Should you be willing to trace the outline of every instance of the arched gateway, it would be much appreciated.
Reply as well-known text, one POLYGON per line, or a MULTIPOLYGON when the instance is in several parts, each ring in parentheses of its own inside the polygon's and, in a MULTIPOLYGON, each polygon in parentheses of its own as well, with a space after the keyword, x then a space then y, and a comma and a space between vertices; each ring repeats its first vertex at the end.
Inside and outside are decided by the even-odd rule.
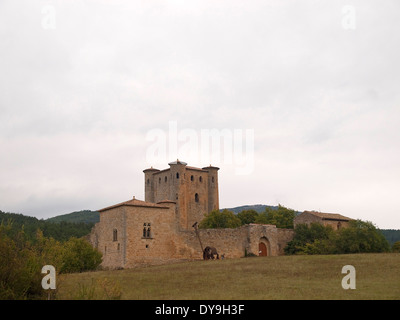
POLYGON ((259 241, 259 248, 258 255, 261 256, 268 256, 269 254, 269 242, 267 238, 265 237, 261 237, 259 241))

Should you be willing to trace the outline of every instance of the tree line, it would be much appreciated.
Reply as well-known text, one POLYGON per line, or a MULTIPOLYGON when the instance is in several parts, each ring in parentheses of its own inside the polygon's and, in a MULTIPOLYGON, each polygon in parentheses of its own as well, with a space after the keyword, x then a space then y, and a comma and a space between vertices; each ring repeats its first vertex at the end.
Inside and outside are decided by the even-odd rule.
POLYGON ((276 209, 266 207, 264 211, 260 213, 253 209, 243 210, 236 214, 229 210, 225 209, 221 211, 215 210, 206 215, 204 219, 199 223, 199 228, 235 228, 243 225, 252 223, 261 224, 271 224, 275 225, 279 228, 288 228, 293 229, 293 221, 296 215, 296 211, 285 207, 279 204, 276 209))

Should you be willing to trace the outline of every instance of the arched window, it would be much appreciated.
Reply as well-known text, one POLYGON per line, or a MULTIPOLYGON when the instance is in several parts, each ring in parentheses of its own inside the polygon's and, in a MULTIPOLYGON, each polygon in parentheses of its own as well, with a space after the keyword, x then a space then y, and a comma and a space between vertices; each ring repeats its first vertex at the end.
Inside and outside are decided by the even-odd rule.
POLYGON ((146 227, 144 227, 143 230, 143 235, 142 235, 144 239, 146 236, 146 227))
POLYGON ((149 238, 150 238, 150 227, 148 227, 147 230, 146 237, 149 238))
POLYGON ((202 177, 200 175, 199 180, 201 183, 202 181, 202 177))
POLYGON ((176 178, 179 179, 179 173, 176 173, 176 178))
POLYGON ((214 177, 212 177, 212 183, 214 183, 214 177))
POLYGON ((166 175, 164 181, 167 182, 167 177, 166 175))
POLYGON ((113 229, 113 241, 117 241, 118 240, 117 235, 117 229, 113 229))
POLYGON ((161 178, 159 178, 159 183, 161 183, 161 178))
POLYGON ((195 195, 195 202, 199 202, 199 196, 197 192, 195 195))

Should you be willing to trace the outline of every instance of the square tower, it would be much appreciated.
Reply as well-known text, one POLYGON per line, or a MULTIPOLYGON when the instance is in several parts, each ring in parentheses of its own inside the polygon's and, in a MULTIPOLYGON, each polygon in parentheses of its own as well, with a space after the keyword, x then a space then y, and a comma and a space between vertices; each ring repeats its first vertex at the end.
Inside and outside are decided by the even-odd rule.
POLYGON ((185 230, 189 230, 196 221, 199 222, 211 211, 219 209, 218 180, 218 172, 219 168, 211 166, 200 168, 187 166, 187 163, 178 160, 169 163, 170 168, 162 170, 151 168, 144 170, 145 176, 145 201, 156 203, 165 200, 175 201, 177 205, 177 215, 180 227, 185 230))

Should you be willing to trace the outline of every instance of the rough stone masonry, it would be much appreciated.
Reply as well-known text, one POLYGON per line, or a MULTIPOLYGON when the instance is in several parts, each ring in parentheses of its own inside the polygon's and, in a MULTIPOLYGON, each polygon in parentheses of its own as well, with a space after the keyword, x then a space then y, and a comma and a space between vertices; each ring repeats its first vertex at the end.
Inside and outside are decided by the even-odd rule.
MULTIPOLYGON (((182 260, 202 259, 202 249, 193 226, 194 222, 200 222, 208 212, 219 209, 218 174, 219 168, 212 166, 198 168, 189 166, 184 162, 179 160, 169 163, 169 168, 162 170, 152 168, 144 169, 145 201, 133 199, 104 208, 100 210, 100 221, 94 227, 90 235, 90 240, 93 246, 99 249, 103 255, 102 266, 109 269, 130 268, 140 265, 162 264, 182 260)), ((273 225, 249 224, 233 229, 198 229, 199 235, 203 245, 215 247, 226 258, 235 258, 242 257, 247 254, 270 256, 282 255, 286 243, 292 239, 294 234, 293 229, 281 229, 273 225)))

